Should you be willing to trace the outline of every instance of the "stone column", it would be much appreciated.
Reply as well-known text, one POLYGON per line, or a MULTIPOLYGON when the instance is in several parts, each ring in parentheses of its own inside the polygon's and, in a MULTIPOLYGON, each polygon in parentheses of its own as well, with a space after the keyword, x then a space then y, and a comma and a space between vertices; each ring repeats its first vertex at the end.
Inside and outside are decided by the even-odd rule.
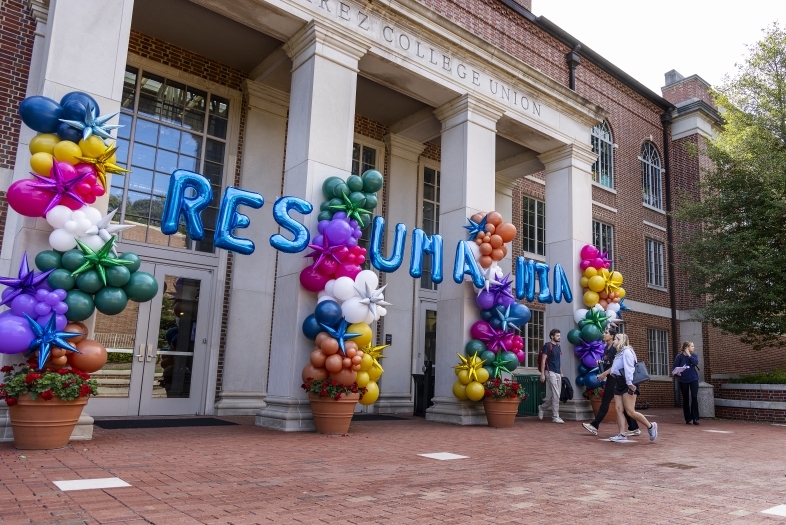
MULTIPOLYGON (((503 218, 506 222, 513 222, 513 190, 516 180, 510 180, 497 175, 495 178, 495 210, 502 214, 503 218)), ((512 242, 508 245, 508 252, 505 257, 499 264, 505 274, 511 273, 511 279, 513 278, 512 269, 512 259, 513 255, 512 242)))
POLYGON ((248 102, 245 124, 240 186, 245 189, 258 192, 264 196, 266 213, 258 214, 242 235, 254 241, 256 249, 252 255, 234 257, 229 308, 227 343, 225 352, 222 391, 216 404, 217 415, 252 415, 265 406, 264 399, 266 394, 272 315, 249 315, 250 312, 267 312, 269 305, 274 304, 274 289, 277 252, 268 242, 270 234, 278 229, 271 211, 277 196, 281 195, 289 98, 288 94, 250 80, 244 80, 243 89, 248 102))
POLYGON ((475 293, 471 283, 456 284, 452 279, 457 242, 467 239, 466 230, 467 218, 478 212, 489 212, 495 207, 495 152, 496 124, 503 112, 469 95, 464 95, 435 110, 435 114, 442 124, 441 139, 442 154, 441 173, 440 232, 444 239, 444 262, 445 284, 440 287, 440 298, 437 304, 438 314, 434 405, 427 410, 426 419, 457 424, 485 424, 486 420, 482 407, 479 403, 457 400, 452 393, 452 386, 456 379, 452 366, 457 362, 456 352, 461 353, 469 336, 469 328, 480 317, 475 301, 475 293))
MULTIPOLYGON (((561 331, 562 363, 562 373, 575 385, 576 370, 579 362, 574 353, 572 345, 567 341, 567 332, 576 327, 574 311, 584 307, 581 292, 580 250, 584 245, 592 243, 592 203, 591 166, 596 158, 588 144, 568 144, 540 155, 539 159, 545 167, 545 206, 546 260, 551 267, 550 282, 553 275, 553 266, 558 263, 563 266, 574 297, 573 303, 562 302, 549 304, 545 311, 544 336, 546 340, 551 329, 556 328, 561 331)), ((592 419, 592 413, 588 401, 584 400, 576 387, 574 400, 560 407, 560 418, 571 420, 592 419)))
MULTIPOLYGON (((392 335, 392 346, 385 351, 386 359, 382 362, 385 372, 380 381, 381 395, 375 406, 380 413, 412 413, 413 405, 411 377, 413 354, 417 345, 413 339, 413 324, 417 309, 415 302, 415 291, 420 281, 409 276, 408 253, 405 262, 397 272, 385 275, 385 300, 393 304, 387 308, 387 315, 382 318, 381 333, 392 335)), ((388 204, 386 221, 385 246, 392 246, 396 223, 408 225, 408 247, 411 247, 411 233, 417 223, 419 182, 418 175, 418 159, 426 145, 395 134, 387 134, 385 140, 389 156, 389 168, 386 199, 388 204)))
MULTIPOLYGON (((366 53, 366 47, 335 34, 313 20, 287 42, 286 49, 293 62, 283 195, 299 197, 314 204, 314 212, 304 217, 294 214, 312 233, 316 231, 318 208, 322 198, 321 185, 328 176, 348 176, 351 170, 351 160, 354 131, 354 116, 358 60, 366 53)), ((314 311, 316 295, 301 289, 298 273, 308 264, 302 253, 292 254, 278 252, 268 391, 265 407, 257 413, 256 424, 285 431, 314 430, 313 421, 305 392, 300 388, 302 367, 307 363, 313 343, 303 336, 301 329, 303 319, 314 311)))

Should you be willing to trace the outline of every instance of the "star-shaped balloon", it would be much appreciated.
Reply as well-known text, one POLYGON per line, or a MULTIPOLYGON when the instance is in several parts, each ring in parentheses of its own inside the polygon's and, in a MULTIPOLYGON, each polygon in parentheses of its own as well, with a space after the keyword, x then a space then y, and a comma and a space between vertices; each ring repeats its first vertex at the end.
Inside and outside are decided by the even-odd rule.
POLYGON ((485 290, 485 291, 489 292, 492 285, 501 285, 502 283, 496 279, 496 269, 490 266, 489 268, 481 269, 484 280, 484 286, 478 289, 477 293, 479 296, 481 292, 485 290))
POLYGON ((496 281, 492 282, 488 281, 488 291, 493 294, 495 303, 499 303, 502 297, 508 297, 511 299, 515 300, 511 290, 511 286, 513 282, 509 280, 510 274, 505 275, 501 281, 496 281))
POLYGON ((508 337, 508 333, 491 327, 488 332, 478 337, 478 339, 485 343, 488 349, 496 354, 500 348, 505 350, 509 350, 506 345, 505 339, 508 337))
POLYGON ((24 315, 36 337, 31 342, 25 355, 26 358, 38 349, 38 368, 42 370, 50 354, 51 346, 55 346, 71 352, 81 353, 77 349, 64 340, 79 336, 84 334, 73 332, 61 332, 56 329, 56 315, 52 314, 45 326, 40 325, 25 313, 24 315))
POLYGON ((329 243, 328 236, 324 233, 322 236, 323 240, 322 245, 314 244, 309 244, 308 247, 314 250, 303 257, 310 257, 314 258, 313 268, 317 269, 325 259, 331 259, 340 265, 341 263, 335 252, 347 249, 344 245, 330 246, 329 243))
POLYGON ((465 357, 458 353, 457 355, 461 361, 460 364, 453 367, 456 370, 467 370, 471 381, 478 381, 478 376, 477 374, 478 370, 482 368, 485 361, 479 358, 477 354, 475 354, 469 357, 465 357))
POLYGON ((508 326, 512 327, 515 331, 520 331, 520 327, 519 325, 522 320, 522 318, 510 315, 510 305, 508 305, 504 313, 498 308, 495 309, 494 312, 501 322, 502 330, 506 332, 508 331, 508 326))
POLYGON ((595 326, 602 332, 604 331, 607 323, 611 316, 607 315, 604 311, 595 309, 593 308, 588 311, 585 317, 586 324, 591 324, 595 326))
POLYGON ((622 312, 625 311, 629 311, 632 309, 624 305, 625 298, 622 298, 619 302, 619 310, 617 314, 620 319, 622 319, 622 312))
POLYGON ((342 192, 342 196, 345 204, 330 206, 330 210, 345 211, 347 218, 354 218, 362 229, 365 225, 361 218, 361 214, 371 215, 371 211, 365 209, 360 205, 360 201, 354 202, 347 196, 346 192, 342 192))
POLYGON ((73 277, 83 272, 94 268, 100 276, 105 287, 106 285, 106 278, 105 267, 131 265, 133 261, 110 257, 109 255, 114 245, 116 237, 112 237, 96 252, 76 238, 77 246, 82 250, 85 261, 79 268, 72 272, 73 277))
POLYGON ((100 182, 105 189, 107 188, 106 174, 111 173, 120 174, 131 171, 121 167, 109 161, 119 147, 114 142, 108 146, 98 157, 92 158, 94 157, 77 156, 76 158, 84 163, 86 163, 94 166, 98 178, 100 182))
MULTIPOLYGON (((131 224, 112 224, 111 222, 114 216, 119 209, 117 208, 101 218, 95 226, 97 229, 97 235, 105 242, 107 242, 113 238, 115 233, 122 231, 126 229, 135 227, 137 225, 131 224)), ((114 255, 117 255, 116 248, 113 243, 111 250, 114 255)))
POLYGON ((604 268, 600 270, 600 274, 605 280, 605 290, 607 293, 616 291, 620 288, 623 283, 622 275, 618 272, 611 272, 607 269, 604 268))
POLYGON ((609 250, 605 250, 607 251, 602 252, 599 257, 605 263, 603 264, 609 263, 609 264, 614 262, 615 261, 607 258, 607 257, 609 250))
POLYGON ((468 218, 469 225, 463 227, 468 230, 469 236, 470 241, 474 240, 477 235, 485 231, 486 219, 485 215, 482 220, 476 223, 470 218, 468 218))
POLYGON ((373 361, 373 366, 378 367, 380 371, 384 372, 384 370, 381 366, 378 360, 381 359, 386 358, 386 356, 382 355, 382 350, 390 346, 389 344, 378 346, 373 346, 370 342, 366 347, 362 349, 363 352, 371 357, 373 361))
POLYGON ((37 274, 29 268, 26 252, 24 251, 17 278, 7 277, 0 277, 0 284, 7 286, 12 291, 6 295, 6 297, 0 301, 0 305, 10 304, 13 299, 22 294, 35 295, 37 288, 49 275, 54 269, 37 274))
POLYGON ((342 318, 338 328, 333 328, 321 323, 320 324, 329 335, 337 340, 341 351, 342 355, 346 356, 345 345, 345 340, 360 336, 361 334, 346 332, 349 325, 346 320, 342 318))
POLYGON ((358 302, 367 306, 369 310, 374 316, 375 320, 379 318, 377 314, 377 306, 383 307, 392 305, 384 300, 382 293, 387 286, 387 284, 376 290, 372 290, 368 283, 364 282, 364 290, 362 290, 356 286, 355 289, 361 300, 358 302))
POLYGON ((104 140, 112 138, 110 131, 124 126, 120 125, 107 125, 106 123, 119 113, 119 111, 107 115, 97 116, 97 109, 92 103, 88 102, 87 109, 84 121, 60 119, 60 121, 66 123, 75 128, 81 131, 83 140, 87 140, 93 133, 104 140))
POLYGON ((84 206, 86 204, 80 195, 76 192, 75 188, 90 172, 86 172, 71 179, 65 180, 59 166, 59 162, 54 162, 51 177, 45 177, 36 173, 30 172, 37 180, 30 184, 32 187, 47 190, 53 193, 49 203, 45 209, 44 215, 61 202, 64 197, 69 197, 84 206))
MULTIPOLYGON (((509 372, 507 364, 511 362, 503 357, 504 352, 499 352, 495 357, 491 364, 493 368, 493 377, 497 378, 501 377, 501 372, 509 372)), ((518 365, 517 359, 515 364, 518 365)))

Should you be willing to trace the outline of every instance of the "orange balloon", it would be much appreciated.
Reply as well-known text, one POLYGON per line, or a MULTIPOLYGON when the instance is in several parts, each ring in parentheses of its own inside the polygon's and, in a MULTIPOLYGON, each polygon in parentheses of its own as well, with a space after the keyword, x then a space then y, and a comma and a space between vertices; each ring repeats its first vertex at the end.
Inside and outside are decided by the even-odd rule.
POLYGON ((363 357, 364 353, 362 350, 358 350, 357 354, 355 354, 361 358, 363 357))
POLYGON ((355 365, 353 364, 350 369, 355 372, 356 372, 360 371, 361 367, 361 365, 355 365))
POLYGON ((323 353, 328 356, 333 355, 337 353, 339 349, 338 341, 335 338, 329 337, 324 338, 320 347, 323 353))
POLYGON ((56 369, 63 367, 67 364, 67 356, 63 355, 58 357, 50 357, 49 361, 47 362, 47 366, 56 369))
POLYGON ((613 300, 614 303, 619 303, 621 299, 618 297, 614 297, 613 300))
POLYGON ((600 299, 598 303, 599 304, 603 307, 604 311, 608 306, 608 301, 604 299, 600 299))
POLYGON ((474 242, 478 245, 482 245, 483 243, 483 238, 479 236, 476 236, 474 240, 474 242))
POLYGON ((484 227, 484 229, 487 233, 492 234, 494 234, 496 229, 494 225, 489 223, 487 223, 484 227))
POLYGON ((50 351, 50 354, 51 358, 58 358, 66 355, 66 350, 59 348, 52 347, 50 351))
POLYGON ((604 291, 600 291, 602 292, 598 292, 599 298, 602 299, 608 299, 610 295, 606 292, 604 291))
POLYGON ((353 367, 355 365, 360 365, 362 362, 362 357, 360 356, 355 355, 355 356, 351 358, 352 363, 353 367))
POLYGON ((352 361, 349 357, 346 357, 342 358, 342 364, 343 368, 350 368, 352 365, 352 361))
POLYGON ((503 257, 507 255, 508 251, 507 246, 503 244, 499 249, 503 252, 503 257))
POLYGON ((302 375, 302 379, 304 383, 307 379, 317 380, 325 379, 328 377, 328 373, 325 368, 315 367, 309 363, 303 368, 302 375))
POLYGON ((480 246, 479 250, 481 254, 487 256, 491 254, 493 248, 490 243, 481 243, 480 246))
POLYGON ((482 268, 488 268, 492 265, 493 261, 491 256, 481 256, 479 259, 479 264, 480 264, 482 268))
POLYGON ((503 249, 496 248, 498 249, 493 249, 491 255, 491 259, 495 261, 500 261, 504 258, 505 254, 502 250, 503 249))
POLYGON ((491 236, 490 241, 491 246, 495 249, 500 247, 504 244, 501 236, 495 234, 491 236))
POLYGON ((485 215, 481 212, 482 213, 477 213, 473 215, 472 214, 471 220, 474 222, 478 223, 482 220, 485 215))
POLYGON ((343 369, 335 373, 330 373, 329 377, 335 380, 341 385, 345 386, 349 386, 353 384, 356 380, 357 376, 357 372, 349 369, 343 369))
POLYGON ((499 226, 503 221, 502 215, 496 211, 491 211, 486 215, 487 224, 489 223, 495 226, 499 226))
POLYGON ((517 233, 517 228, 511 223, 505 222, 496 227, 495 233, 501 237, 505 243, 510 242, 514 239, 517 233))
POLYGON ((357 352, 356 348, 352 348, 346 347, 346 342, 345 344, 345 353, 348 358, 352 358, 356 356, 357 352))
POLYGON ((324 367, 327 356, 319 349, 315 349, 311 354, 310 359, 310 363, 315 367, 324 367))
POLYGON ((74 345, 80 353, 72 352, 67 352, 67 361, 72 367, 88 373, 94 372, 100 369, 107 362, 107 352, 105 347, 94 340, 86 339, 74 345))
POLYGON ((327 357, 325 363, 325 367, 328 372, 332 373, 339 372, 343 367, 343 357, 338 354, 332 354, 327 357))
POLYGON ((64 329, 65 332, 80 333, 84 335, 67 339, 67 342, 71 344, 72 346, 86 339, 88 333, 89 333, 88 329, 86 325, 80 322, 73 322, 67 324, 64 329))
POLYGON ((359 349, 357 343, 354 341, 348 340, 350 341, 345 341, 345 349, 348 357, 352 357, 352 355, 348 355, 351 349, 356 354, 359 349))
POLYGON ((329 337, 328 333, 326 332, 320 332, 315 339, 315 343, 316 347, 321 347, 322 343, 323 342, 325 338, 329 337))

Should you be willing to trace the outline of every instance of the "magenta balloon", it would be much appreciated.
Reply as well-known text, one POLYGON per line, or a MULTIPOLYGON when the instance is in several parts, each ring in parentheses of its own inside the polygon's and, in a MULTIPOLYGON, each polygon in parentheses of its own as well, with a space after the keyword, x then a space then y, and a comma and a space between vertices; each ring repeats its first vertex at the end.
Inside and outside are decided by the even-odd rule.
POLYGON ((493 329, 486 321, 480 320, 473 324, 470 330, 470 337, 473 339, 482 339, 490 337, 493 333, 493 329))
MULTIPOLYGON (((96 175, 96 171, 94 166, 90 164, 84 163, 80 163, 73 166, 75 171, 76 175, 91 174, 96 175)), ((72 178, 69 175, 68 179, 72 178)), ((62 170, 62 165, 61 168, 62 170)))
POLYGON ((0 353, 9 354, 15 354, 27 350, 29 345, 34 338, 34 334, 26 318, 13 315, 11 312, 4 312, 5 315, 0 314, 0 353))
POLYGON ((587 244, 581 250, 580 254, 582 259, 593 259, 599 257, 600 253, 598 249, 592 245, 587 244))
POLYGON ((594 268, 599 270, 604 268, 605 267, 605 263, 603 259, 601 258, 596 258, 592 261, 592 265, 594 268))
POLYGON ((339 265, 335 260, 327 258, 322 260, 316 270, 325 277, 332 278, 339 265))
POLYGON ((514 348, 518 351, 523 351, 524 346, 524 342, 522 337, 518 334, 514 334, 513 338, 513 342, 514 348))
POLYGON ((12 300, 10 305, 11 311, 14 315, 24 318, 24 314, 30 315, 32 317, 36 317, 35 309, 38 302, 32 295, 24 294, 20 294, 12 300))
POLYGON ((582 260, 580 264, 580 269, 583 271, 590 267, 592 263, 592 260, 588 259, 584 260, 582 260))
MULTIPOLYGON (((49 190, 37 188, 32 185, 34 181, 29 179, 25 179, 14 182, 9 186, 7 194, 7 199, 10 206, 19 214, 30 217, 44 217, 44 212, 47 206, 55 194, 49 190)), ((73 210, 79 210, 83 205, 68 197, 65 197, 59 202, 73 210)))
POLYGON ((329 222, 329 224, 325 226, 323 234, 328 236, 329 245, 334 246, 341 245, 345 245, 347 241, 351 238, 352 233, 352 229, 349 224, 345 219, 334 219, 329 222))
POLYGON ((314 269, 313 265, 310 265, 302 270, 300 274, 300 284, 307 290, 313 292, 319 292, 323 290, 329 278, 321 274, 314 269))
POLYGON ((515 353, 520 364, 524 364, 526 360, 526 354, 521 350, 516 350, 515 353))
POLYGON ((339 265, 335 273, 335 278, 338 278, 346 276, 354 280, 357 275, 363 270, 359 265, 351 263, 345 262, 339 265))
MULTIPOLYGON (((74 165, 72 165, 66 162, 56 162, 57 165, 60 171, 61 177, 64 181, 71 180, 77 176, 77 171, 74 165)), ((54 177, 54 165, 50 172, 50 177, 54 177)))
POLYGON ((340 262, 344 262, 349 254, 349 250, 346 246, 341 246, 335 250, 334 254, 336 257, 340 262))

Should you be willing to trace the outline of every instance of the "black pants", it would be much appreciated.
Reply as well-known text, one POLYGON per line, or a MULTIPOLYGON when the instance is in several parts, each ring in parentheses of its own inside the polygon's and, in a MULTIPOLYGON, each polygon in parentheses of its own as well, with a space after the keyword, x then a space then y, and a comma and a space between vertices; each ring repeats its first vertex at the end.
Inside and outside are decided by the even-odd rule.
POLYGON ((688 383, 679 382, 679 384, 685 421, 690 422, 699 420, 698 399, 699 381, 697 380, 688 383))
MULTIPOLYGON (((591 424, 597 430, 609 410, 610 401, 614 398, 614 391, 617 380, 616 376, 609 375, 607 377, 604 392, 599 410, 596 417, 591 424)), ((628 425, 628 430, 630 431, 638 429, 638 422, 625 413, 625 417, 628 425)))

